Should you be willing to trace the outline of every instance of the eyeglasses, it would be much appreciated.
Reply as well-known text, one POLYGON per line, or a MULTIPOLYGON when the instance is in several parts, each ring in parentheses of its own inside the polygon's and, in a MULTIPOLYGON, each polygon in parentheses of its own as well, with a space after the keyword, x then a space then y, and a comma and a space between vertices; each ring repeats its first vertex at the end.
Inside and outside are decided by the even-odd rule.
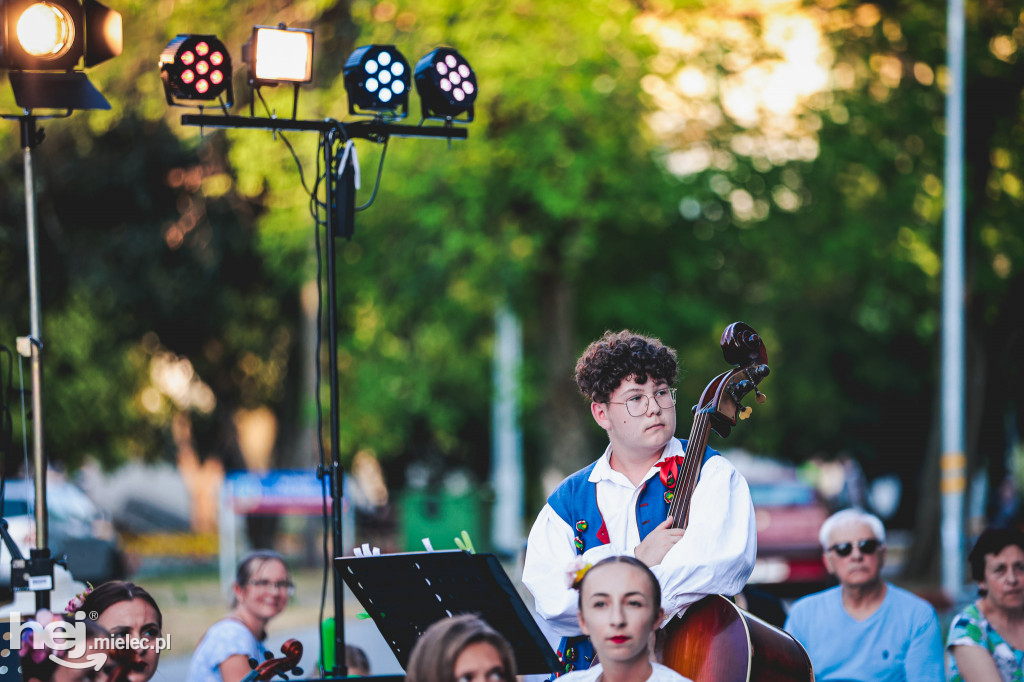
MULTIPOLYGON (((649 405, 649 398, 645 393, 633 396, 622 402, 605 401, 610 404, 618 404, 625 405, 630 416, 637 417, 643 416, 647 412, 649 405)), ((677 389, 673 388, 668 388, 655 391, 653 395, 657 405, 664 409, 668 409, 672 407, 676 404, 676 397, 677 389)))
POLYGON ((861 554, 866 555, 874 554, 882 544, 879 540, 872 538, 861 540, 855 543, 848 542, 838 543, 828 548, 831 551, 835 552, 839 557, 848 557, 852 551, 855 544, 861 554))
POLYGON ((295 590, 295 584, 289 580, 273 582, 265 579, 249 581, 248 584, 260 590, 286 590, 289 596, 293 595, 295 590))

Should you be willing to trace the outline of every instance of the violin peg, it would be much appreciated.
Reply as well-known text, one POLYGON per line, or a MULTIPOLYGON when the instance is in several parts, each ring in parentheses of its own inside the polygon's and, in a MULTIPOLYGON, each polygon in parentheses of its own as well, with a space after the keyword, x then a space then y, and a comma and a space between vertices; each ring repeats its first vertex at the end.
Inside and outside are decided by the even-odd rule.
POLYGON ((739 412, 738 416, 740 420, 744 420, 748 418, 752 412, 752 408, 748 406, 743 406, 739 412))
POLYGON ((761 404, 765 403, 767 398, 764 394, 759 391, 755 389, 755 399, 757 403, 761 404))

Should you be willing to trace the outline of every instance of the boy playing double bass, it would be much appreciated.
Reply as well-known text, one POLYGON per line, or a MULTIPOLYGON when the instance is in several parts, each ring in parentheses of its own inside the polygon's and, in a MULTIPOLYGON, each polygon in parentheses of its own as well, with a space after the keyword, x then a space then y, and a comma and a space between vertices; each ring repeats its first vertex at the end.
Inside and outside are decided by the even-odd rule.
POLYGON ((671 528, 667 513, 685 453, 686 441, 675 439, 677 354, 658 339, 625 331, 608 333, 590 345, 576 363, 575 379, 582 394, 591 401, 592 418, 608 433, 610 443, 598 460, 565 479, 550 497, 535 522, 528 538, 523 581, 535 598, 537 612, 563 637, 558 652, 566 671, 590 667, 594 649, 580 631, 577 618, 577 594, 566 577, 577 563, 594 564, 611 555, 631 555, 647 564, 660 581, 666 622, 707 594, 735 595, 743 588, 753 568, 756 551, 755 514, 746 481, 726 458, 707 448, 690 508, 689 524, 685 530, 671 528))

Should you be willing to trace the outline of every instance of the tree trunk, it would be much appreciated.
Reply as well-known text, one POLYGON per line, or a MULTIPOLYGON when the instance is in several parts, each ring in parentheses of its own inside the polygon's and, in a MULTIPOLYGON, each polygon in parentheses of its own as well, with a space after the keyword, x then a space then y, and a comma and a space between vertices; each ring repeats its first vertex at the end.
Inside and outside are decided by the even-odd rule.
POLYGON ((542 289, 547 295, 543 298, 540 311, 542 347, 544 370, 543 405, 541 409, 543 434, 548 449, 541 459, 541 469, 544 482, 545 494, 566 475, 583 467, 597 456, 586 433, 590 420, 587 403, 580 395, 573 379, 575 362, 581 349, 577 347, 575 328, 575 313, 576 297, 573 285, 555 275, 545 278, 542 289))

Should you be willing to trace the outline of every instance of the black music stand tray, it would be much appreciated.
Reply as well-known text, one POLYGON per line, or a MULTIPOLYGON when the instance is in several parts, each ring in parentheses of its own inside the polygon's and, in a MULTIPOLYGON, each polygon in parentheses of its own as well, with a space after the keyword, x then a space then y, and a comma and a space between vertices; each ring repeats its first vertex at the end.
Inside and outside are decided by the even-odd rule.
POLYGON ((458 550, 445 551, 389 554, 366 557, 339 557, 334 559, 343 579, 372 618, 403 668, 407 667, 408 658, 416 641, 432 623, 462 613, 476 613, 509 641, 515 654, 518 675, 547 674, 561 669, 559 660, 494 554, 472 554, 458 550))

